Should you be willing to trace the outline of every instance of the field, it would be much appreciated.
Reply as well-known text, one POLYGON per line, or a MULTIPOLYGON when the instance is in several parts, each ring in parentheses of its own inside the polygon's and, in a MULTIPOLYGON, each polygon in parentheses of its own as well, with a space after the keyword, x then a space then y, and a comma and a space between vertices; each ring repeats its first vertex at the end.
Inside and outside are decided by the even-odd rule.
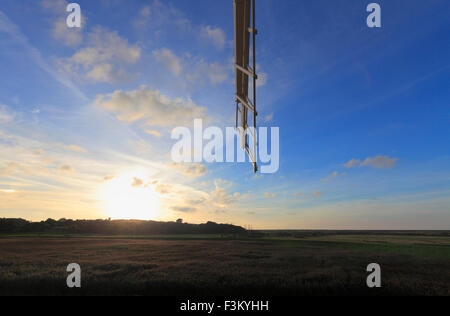
POLYGON ((243 239, 224 238, 218 235, 114 237, 110 236, 66 236, 44 235, 0 236, 0 295, 190 295, 230 295, 234 296, 303 295, 450 295, 450 237, 446 234, 401 234, 397 233, 321 234, 308 234, 298 237, 267 236, 263 238, 243 239), (373 262, 380 264, 382 269, 382 289, 370 289, 366 287, 367 265, 373 262), (66 288, 67 265, 74 262, 80 264, 82 271, 82 289, 70 289, 66 288))

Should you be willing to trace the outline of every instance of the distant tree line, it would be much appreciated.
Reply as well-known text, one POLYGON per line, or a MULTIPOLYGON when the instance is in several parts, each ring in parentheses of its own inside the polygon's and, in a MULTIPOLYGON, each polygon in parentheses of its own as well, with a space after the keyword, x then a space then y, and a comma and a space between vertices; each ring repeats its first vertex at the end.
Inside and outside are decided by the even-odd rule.
POLYGON ((61 219, 59 220, 49 219, 39 222, 32 222, 22 219, 9 219, 5 218, 0 220, 0 234, 33 233, 77 234, 94 234, 117 235, 154 235, 177 234, 239 234, 247 232, 243 227, 226 224, 219 224, 212 222, 208 222, 204 224, 193 224, 183 223, 181 219, 176 222, 164 222, 131 220, 79 220, 61 219))

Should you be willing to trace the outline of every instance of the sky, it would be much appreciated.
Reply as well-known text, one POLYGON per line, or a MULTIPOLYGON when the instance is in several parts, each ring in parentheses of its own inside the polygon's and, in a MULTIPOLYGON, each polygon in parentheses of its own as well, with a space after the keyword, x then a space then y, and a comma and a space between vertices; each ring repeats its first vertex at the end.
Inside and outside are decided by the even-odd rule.
POLYGON ((280 128, 280 168, 275 174, 253 174, 250 163, 175 163, 171 157, 173 127, 193 127, 194 118, 202 118, 205 126, 232 127, 235 123, 234 82, 233 5, 231 0, 146 0, 79 0, 82 16, 82 28, 68 28, 66 24, 68 2, 64 0, 2 0, 0 9, 0 217, 21 218, 37 221, 49 218, 97 219, 102 218, 145 219, 171 221, 181 218, 190 223, 213 221, 263 229, 450 229, 450 88, 450 3, 445 0, 421 1, 380 0, 382 28, 369 28, 366 24, 368 1, 331 1, 257 0, 258 125, 280 128))

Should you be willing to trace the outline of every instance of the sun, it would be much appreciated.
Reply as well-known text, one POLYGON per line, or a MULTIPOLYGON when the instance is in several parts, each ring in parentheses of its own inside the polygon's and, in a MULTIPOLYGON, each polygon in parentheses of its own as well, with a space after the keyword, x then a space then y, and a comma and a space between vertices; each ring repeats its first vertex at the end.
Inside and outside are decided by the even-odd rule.
POLYGON ((101 202, 101 206, 104 211, 106 216, 115 219, 157 220, 161 213, 160 204, 160 199, 158 194, 153 186, 145 184, 135 173, 129 172, 115 177, 111 180, 101 185, 99 192, 99 198, 101 202))

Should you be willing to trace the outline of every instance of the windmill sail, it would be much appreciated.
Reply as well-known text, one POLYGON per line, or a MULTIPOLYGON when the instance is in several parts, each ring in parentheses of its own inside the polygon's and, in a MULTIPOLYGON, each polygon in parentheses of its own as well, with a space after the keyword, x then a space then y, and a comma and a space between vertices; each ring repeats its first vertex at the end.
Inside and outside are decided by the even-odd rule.
POLYGON ((235 52, 236 91, 236 128, 240 127, 240 138, 241 146, 247 153, 254 168, 254 172, 258 171, 257 162, 257 146, 256 123, 257 114, 256 109, 256 84, 257 76, 255 72, 256 66, 256 52, 255 43, 257 31, 255 27, 255 0, 233 0, 234 4, 235 52), (249 129, 249 112, 253 118, 253 129, 249 129), (252 82, 253 94, 252 93, 253 101, 249 96, 249 90, 250 82, 252 82), (252 53, 252 68, 250 65, 250 50, 251 46, 253 50, 252 53), (252 146, 250 146, 249 137, 252 141, 252 146), (250 46, 250 39, 252 43, 250 46))

